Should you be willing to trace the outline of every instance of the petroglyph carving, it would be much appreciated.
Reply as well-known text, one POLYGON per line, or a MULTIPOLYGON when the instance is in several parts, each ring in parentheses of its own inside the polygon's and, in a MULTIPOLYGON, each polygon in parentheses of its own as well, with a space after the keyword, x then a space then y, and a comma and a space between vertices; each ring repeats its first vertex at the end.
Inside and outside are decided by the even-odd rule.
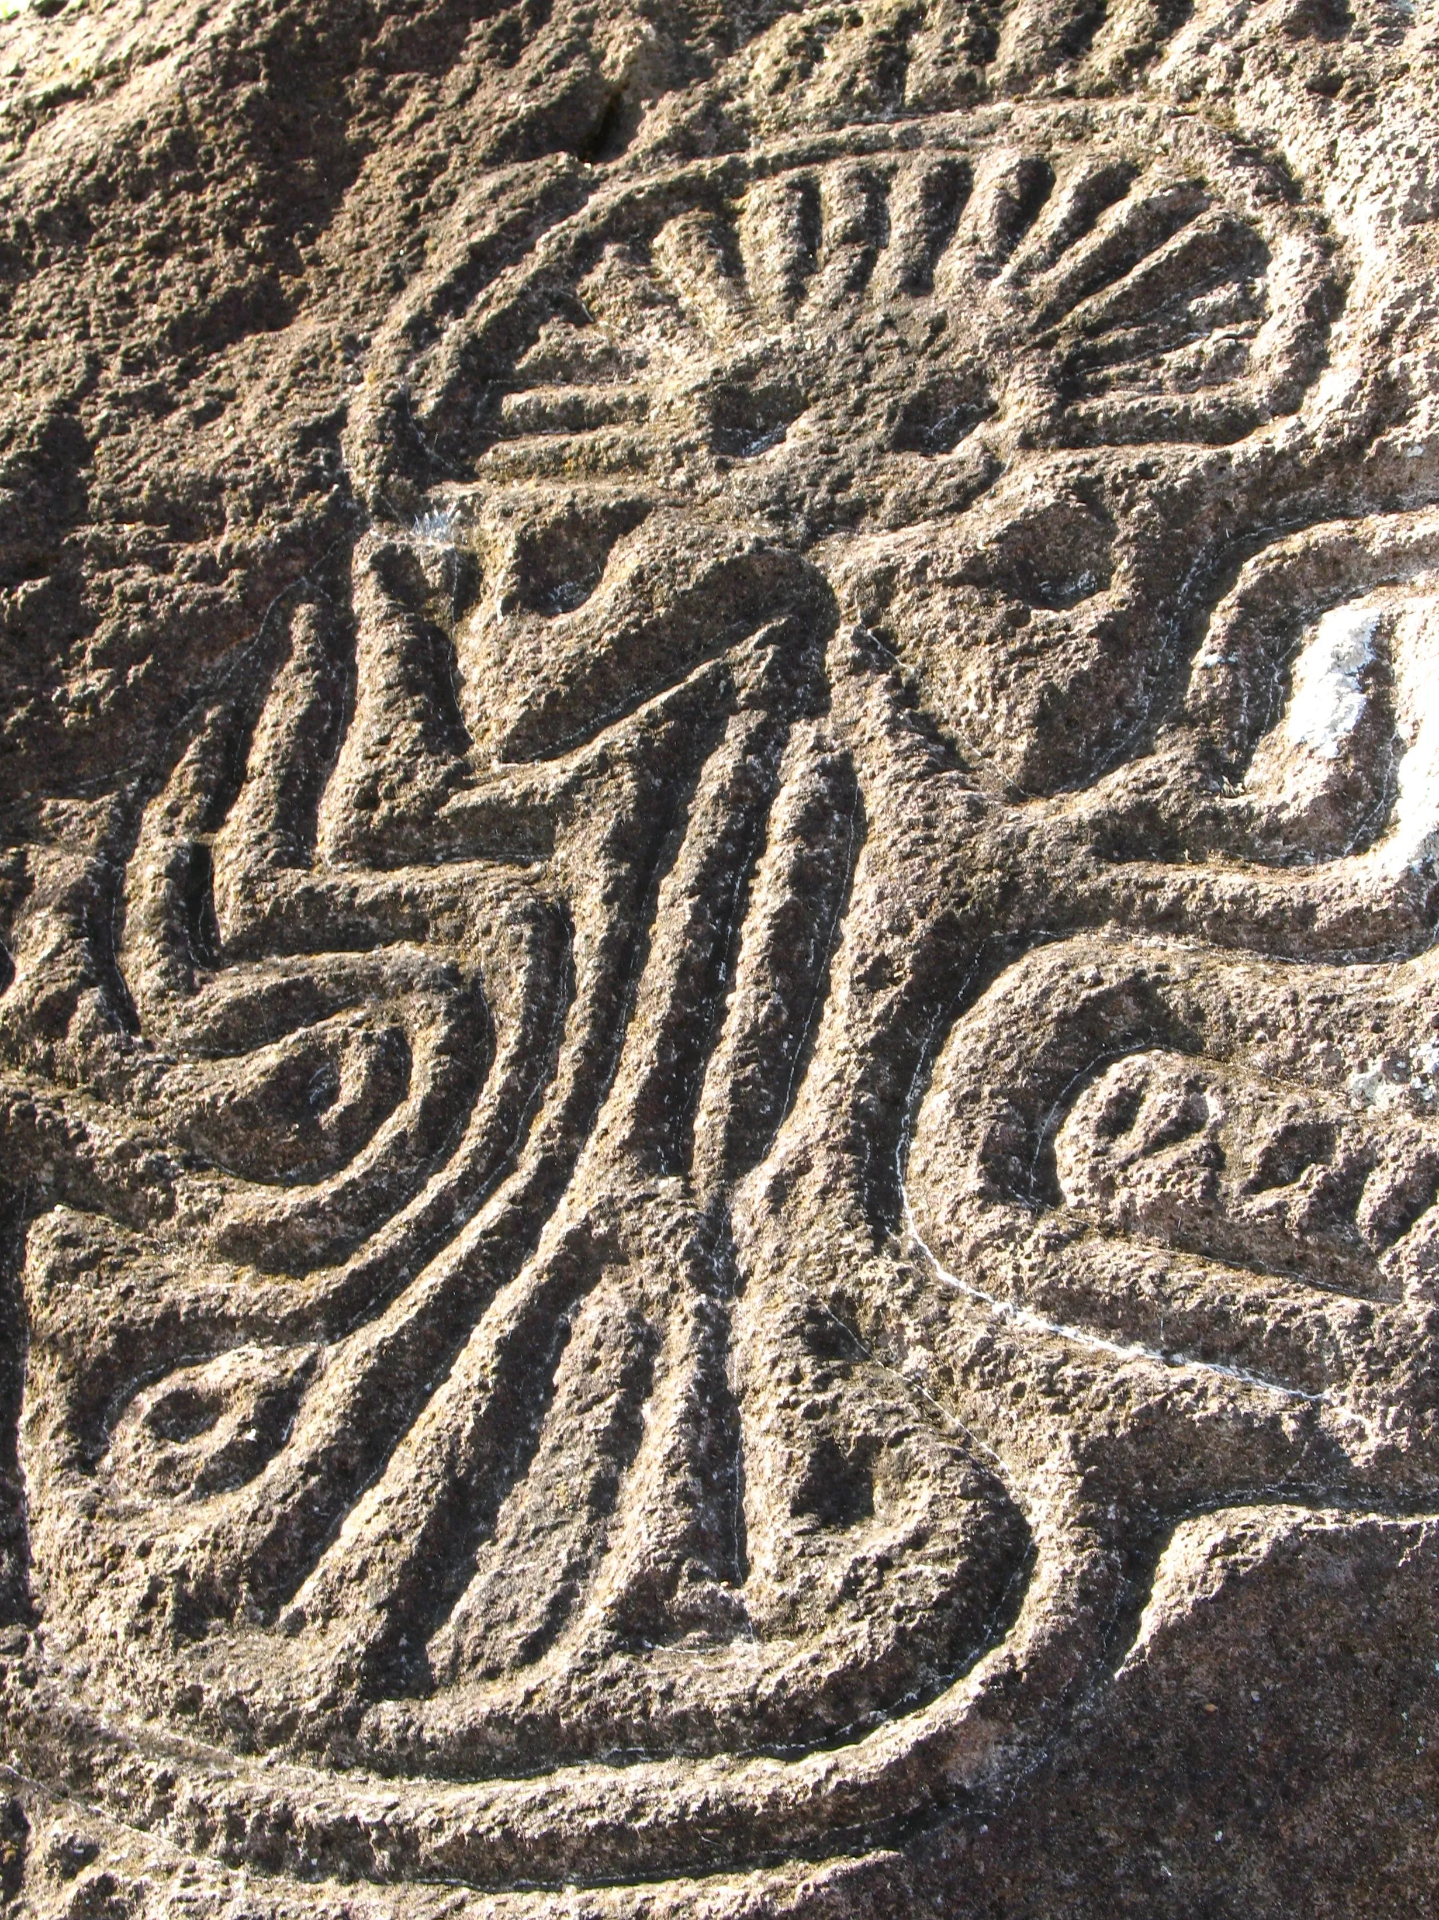
POLYGON ((1144 1580, 1185 1516, 1273 1497, 1393 1513, 1434 1499, 1439 1057, 1433 947, 1439 819, 1439 519, 1419 495, 1354 479, 1382 424, 1353 405, 1352 245, 1276 152, 1149 84, 1187 9, 826 8, 779 19, 707 78, 671 84, 636 40, 587 157, 536 166, 477 238, 455 225, 377 327, 336 451, 356 512, 241 646, 217 649, 87 849, 60 823, 30 847, 0 1015, 26 1364, 17 1464, 24 1477, 23 1615, 45 1647, 47 1704, 12 1711, 19 1751, 65 1699, 109 1742, 95 1792, 186 1846, 279 1871, 501 1887, 624 1881, 843 1854, 940 1808, 997 1806, 1108 1670, 1144 1580))

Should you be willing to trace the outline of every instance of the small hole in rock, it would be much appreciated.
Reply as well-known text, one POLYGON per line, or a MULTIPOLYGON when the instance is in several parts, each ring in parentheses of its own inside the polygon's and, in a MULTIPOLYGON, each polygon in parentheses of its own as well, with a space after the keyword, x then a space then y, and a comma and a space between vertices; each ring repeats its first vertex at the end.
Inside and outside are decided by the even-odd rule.
POLYGON ((710 444, 716 453, 735 458, 751 458, 782 442, 791 423, 804 411, 805 401, 797 389, 784 383, 759 386, 734 383, 716 386, 705 396, 704 403, 708 418, 710 444))
POLYGON ((935 455, 951 452, 986 418, 994 412, 994 404, 983 381, 960 376, 942 376, 927 383, 904 402, 890 443, 895 451, 935 455))
POLYGON ((145 1417, 145 1424, 159 1437, 177 1444, 188 1442, 216 1425, 220 1410, 217 1403, 188 1387, 180 1387, 166 1394, 152 1405, 145 1417))

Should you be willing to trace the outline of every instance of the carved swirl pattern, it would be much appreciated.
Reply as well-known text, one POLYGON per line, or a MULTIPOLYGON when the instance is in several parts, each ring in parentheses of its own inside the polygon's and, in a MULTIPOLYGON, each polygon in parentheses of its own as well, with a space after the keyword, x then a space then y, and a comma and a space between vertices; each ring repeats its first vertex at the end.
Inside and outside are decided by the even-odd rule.
MULTIPOLYGON (((32 1071, 5 1087, 7 1139, 40 1181, 22 1275, 30 1342, 22 1438, 33 1576, 57 1659, 84 1659, 86 1702, 119 1740, 143 1722, 227 1757, 224 1785, 158 1786, 157 1820, 272 1866, 508 1884, 637 1876, 825 1847, 958 1794, 997 1792, 1102 1664, 1129 1592, 1177 1514, 1278 1488, 1393 1506, 1434 1486, 1439 1060, 1432 930, 1439 738, 1424 695, 1439 664, 1439 518, 1320 511, 1296 418, 1328 361, 1345 271, 1324 227, 1260 153, 1159 107, 1034 102, 833 125, 790 77, 796 120, 745 153, 612 171, 475 295, 441 271, 393 322, 388 374, 352 414, 346 455, 371 517, 331 570, 279 606, 258 649, 203 688, 137 818, 98 992, 129 1032, 112 1076, 79 1093, 32 1071)), ((36 899, 3 1004, 9 1034, 43 1035, 73 911, 36 899)))

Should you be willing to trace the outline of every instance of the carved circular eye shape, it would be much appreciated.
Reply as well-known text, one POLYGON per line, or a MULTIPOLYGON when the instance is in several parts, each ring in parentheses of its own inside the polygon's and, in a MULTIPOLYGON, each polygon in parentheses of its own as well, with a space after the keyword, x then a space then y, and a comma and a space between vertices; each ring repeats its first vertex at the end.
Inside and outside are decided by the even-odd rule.
POLYGON ((181 1386, 155 1400, 144 1415, 144 1424, 161 1439, 177 1444, 185 1444, 214 1427, 223 1409, 223 1399, 217 1394, 205 1395, 188 1386, 181 1386))
POLYGON ((115 1422, 103 1471, 107 1484, 122 1501, 135 1498, 189 1506, 190 1502, 231 1491, 256 1477, 285 1441, 318 1358, 314 1348, 237 1348, 179 1374, 148 1397, 143 1391, 115 1422))

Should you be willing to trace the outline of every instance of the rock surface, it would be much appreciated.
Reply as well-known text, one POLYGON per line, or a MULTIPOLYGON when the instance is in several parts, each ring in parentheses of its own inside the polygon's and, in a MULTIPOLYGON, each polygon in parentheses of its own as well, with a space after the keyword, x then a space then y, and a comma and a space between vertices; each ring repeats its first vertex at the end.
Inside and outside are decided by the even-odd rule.
POLYGON ((31 1916, 956 1916, 1431 1915, 1439 1902, 1439 13, 1401 0, 551 0, 50 0, 0 26, 0 359, 0 1220, 0 1906, 31 1916))

